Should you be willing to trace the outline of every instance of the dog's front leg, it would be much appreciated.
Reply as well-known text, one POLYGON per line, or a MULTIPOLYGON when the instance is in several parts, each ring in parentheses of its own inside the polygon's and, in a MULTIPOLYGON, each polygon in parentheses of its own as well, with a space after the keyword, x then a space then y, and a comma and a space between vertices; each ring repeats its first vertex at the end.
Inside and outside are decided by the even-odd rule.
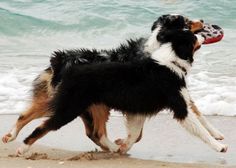
POLYGON ((191 99, 187 89, 186 88, 182 88, 180 92, 183 98, 183 103, 180 98, 179 101, 181 105, 182 106, 177 106, 179 107, 174 110, 175 111, 173 112, 177 114, 182 112, 183 110, 187 112, 187 114, 184 118, 180 119, 179 120, 179 121, 184 128, 190 133, 198 137, 203 141, 209 145, 215 150, 219 152, 226 152, 227 150, 227 145, 222 144, 212 137, 206 128, 205 128, 197 117, 197 116, 194 112, 191 105, 191 99), (180 110, 182 111, 177 111, 180 110))
POLYGON ((134 143, 138 142, 141 138, 143 127, 146 117, 147 116, 138 115, 134 115, 126 114, 126 126, 128 135, 127 138, 123 140, 121 139, 116 140, 116 143, 121 146, 119 150, 120 153, 125 153, 132 147, 134 143))
POLYGON ((193 112, 194 112, 201 123, 208 131, 216 140, 222 140, 224 139, 224 135, 211 124, 207 121, 207 120, 198 109, 197 107, 192 100, 191 101, 190 105, 193 112))
POLYGON ((227 150, 227 145, 222 144, 220 143, 212 137, 206 129, 200 122, 197 117, 191 109, 189 106, 188 110, 188 114, 186 118, 180 121, 181 125, 185 128, 186 128, 187 131, 203 140, 204 142, 208 144, 215 150, 219 152, 226 152, 227 150))

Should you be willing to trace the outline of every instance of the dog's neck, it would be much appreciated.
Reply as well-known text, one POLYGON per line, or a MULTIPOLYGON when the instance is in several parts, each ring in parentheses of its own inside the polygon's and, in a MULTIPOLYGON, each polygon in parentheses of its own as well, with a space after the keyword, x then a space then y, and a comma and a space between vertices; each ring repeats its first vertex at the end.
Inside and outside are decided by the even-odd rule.
POLYGON ((157 40, 156 38, 161 28, 162 27, 159 27, 154 30, 153 31, 151 35, 148 39, 144 45, 144 51, 149 53, 153 53, 155 50, 160 48, 160 44, 157 40))
POLYGON ((177 56, 172 48, 171 43, 165 43, 167 44, 162 44, 160 48, 155 50, 151 55, 151 58, 157 61, 158 61, 159 64, 166 66, 173 71, 178 75, 181 77, 185 76, 188 72, 191 66, 191 64, 187 61, 182 59, 177 56))
POLYGON ((172 61, 172 63, 181 69, 185 74, 186 75, 187 75, 187 71, 185 67, 181 66, 177 61, 172 61))

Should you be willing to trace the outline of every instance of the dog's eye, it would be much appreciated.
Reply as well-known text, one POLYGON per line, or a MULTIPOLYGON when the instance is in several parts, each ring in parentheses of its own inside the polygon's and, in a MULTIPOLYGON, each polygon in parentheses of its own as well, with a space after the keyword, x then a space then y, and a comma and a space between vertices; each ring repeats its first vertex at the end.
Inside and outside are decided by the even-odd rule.
POLYGON ((188 29, 192 29, 191 28, 193 22, 189 20, 188 21, 187 23, 186 21, 186 26, 188 29))

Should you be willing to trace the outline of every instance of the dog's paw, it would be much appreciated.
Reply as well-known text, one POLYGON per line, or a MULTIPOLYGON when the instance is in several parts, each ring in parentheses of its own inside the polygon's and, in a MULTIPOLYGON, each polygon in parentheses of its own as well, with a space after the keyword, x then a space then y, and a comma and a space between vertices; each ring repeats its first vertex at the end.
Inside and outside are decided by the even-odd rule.
POLYGON ((31 146, 25 144, 21 146, 16 150, 16 155, 19 156, 23 155, 24 154, 28 151, 29 151, 30 147, 31 146))
POLYGON ((218 152, 224 153, 227 152, 228 148, 228 145, 222 144, 218 144, 214 149, 218 152))
POLYGON ((122 145, 121 143, 119 150, 117 151, 121 154, 126 154, 129 149, 128 145, 124 143, 122 145))
POLYGON ((15 138, 11 133, 9 133, 7 134, 2 137, 2 141, 3 143, 7 143, 12 141, 15 140, 16 136, 15 138))
POLYGON ((213 137, 217 140, 223 140, 224 138, 224 136, 215 136, 213 137))
POLYGON ((223 140, 224 139, 224 135, 223 134, 219 132, 215 132, 215 133, 211 135, 217 140, 223 140))
POLYGON ((114 141, 116 143, 114 144, 121 145, 123 144, 125 140, 123 139, 118 139, 114 141))
POLYGON ((227 145, 223 145, 220 151, 220 152, 225 153, 227 152, 228 148, 228 146, 227 145))

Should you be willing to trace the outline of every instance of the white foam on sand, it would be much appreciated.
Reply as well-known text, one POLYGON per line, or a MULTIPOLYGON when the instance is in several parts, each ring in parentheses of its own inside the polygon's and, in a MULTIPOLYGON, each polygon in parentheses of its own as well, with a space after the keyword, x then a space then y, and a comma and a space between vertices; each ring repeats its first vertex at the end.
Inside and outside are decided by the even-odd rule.
POLYGON ((19 113, 26 109, 31 99, 31 87, 33 79, 39 74, 39 72, 45 68, 45 61, 41 61, 44 60, 48 61, 48 58, 44 57, 39 58, 35 59, 34 57, 30 56, 15 56, 17 57, 12 56, 8 57, 7 56, 5 57, 1 57, 0 60, 2 65, 0 68, 0 113, 12 114, 19 113))
POLYGON ((204 114, 211 115, 219 115, 232 116, 236 116, 236 83, 236 77, 220 76, 222 77, 208 77, 212 75, 208 72, 202 72, 200 73, 191 75, 189 78, 189 88, 192 96, 198 106, 204 114))

